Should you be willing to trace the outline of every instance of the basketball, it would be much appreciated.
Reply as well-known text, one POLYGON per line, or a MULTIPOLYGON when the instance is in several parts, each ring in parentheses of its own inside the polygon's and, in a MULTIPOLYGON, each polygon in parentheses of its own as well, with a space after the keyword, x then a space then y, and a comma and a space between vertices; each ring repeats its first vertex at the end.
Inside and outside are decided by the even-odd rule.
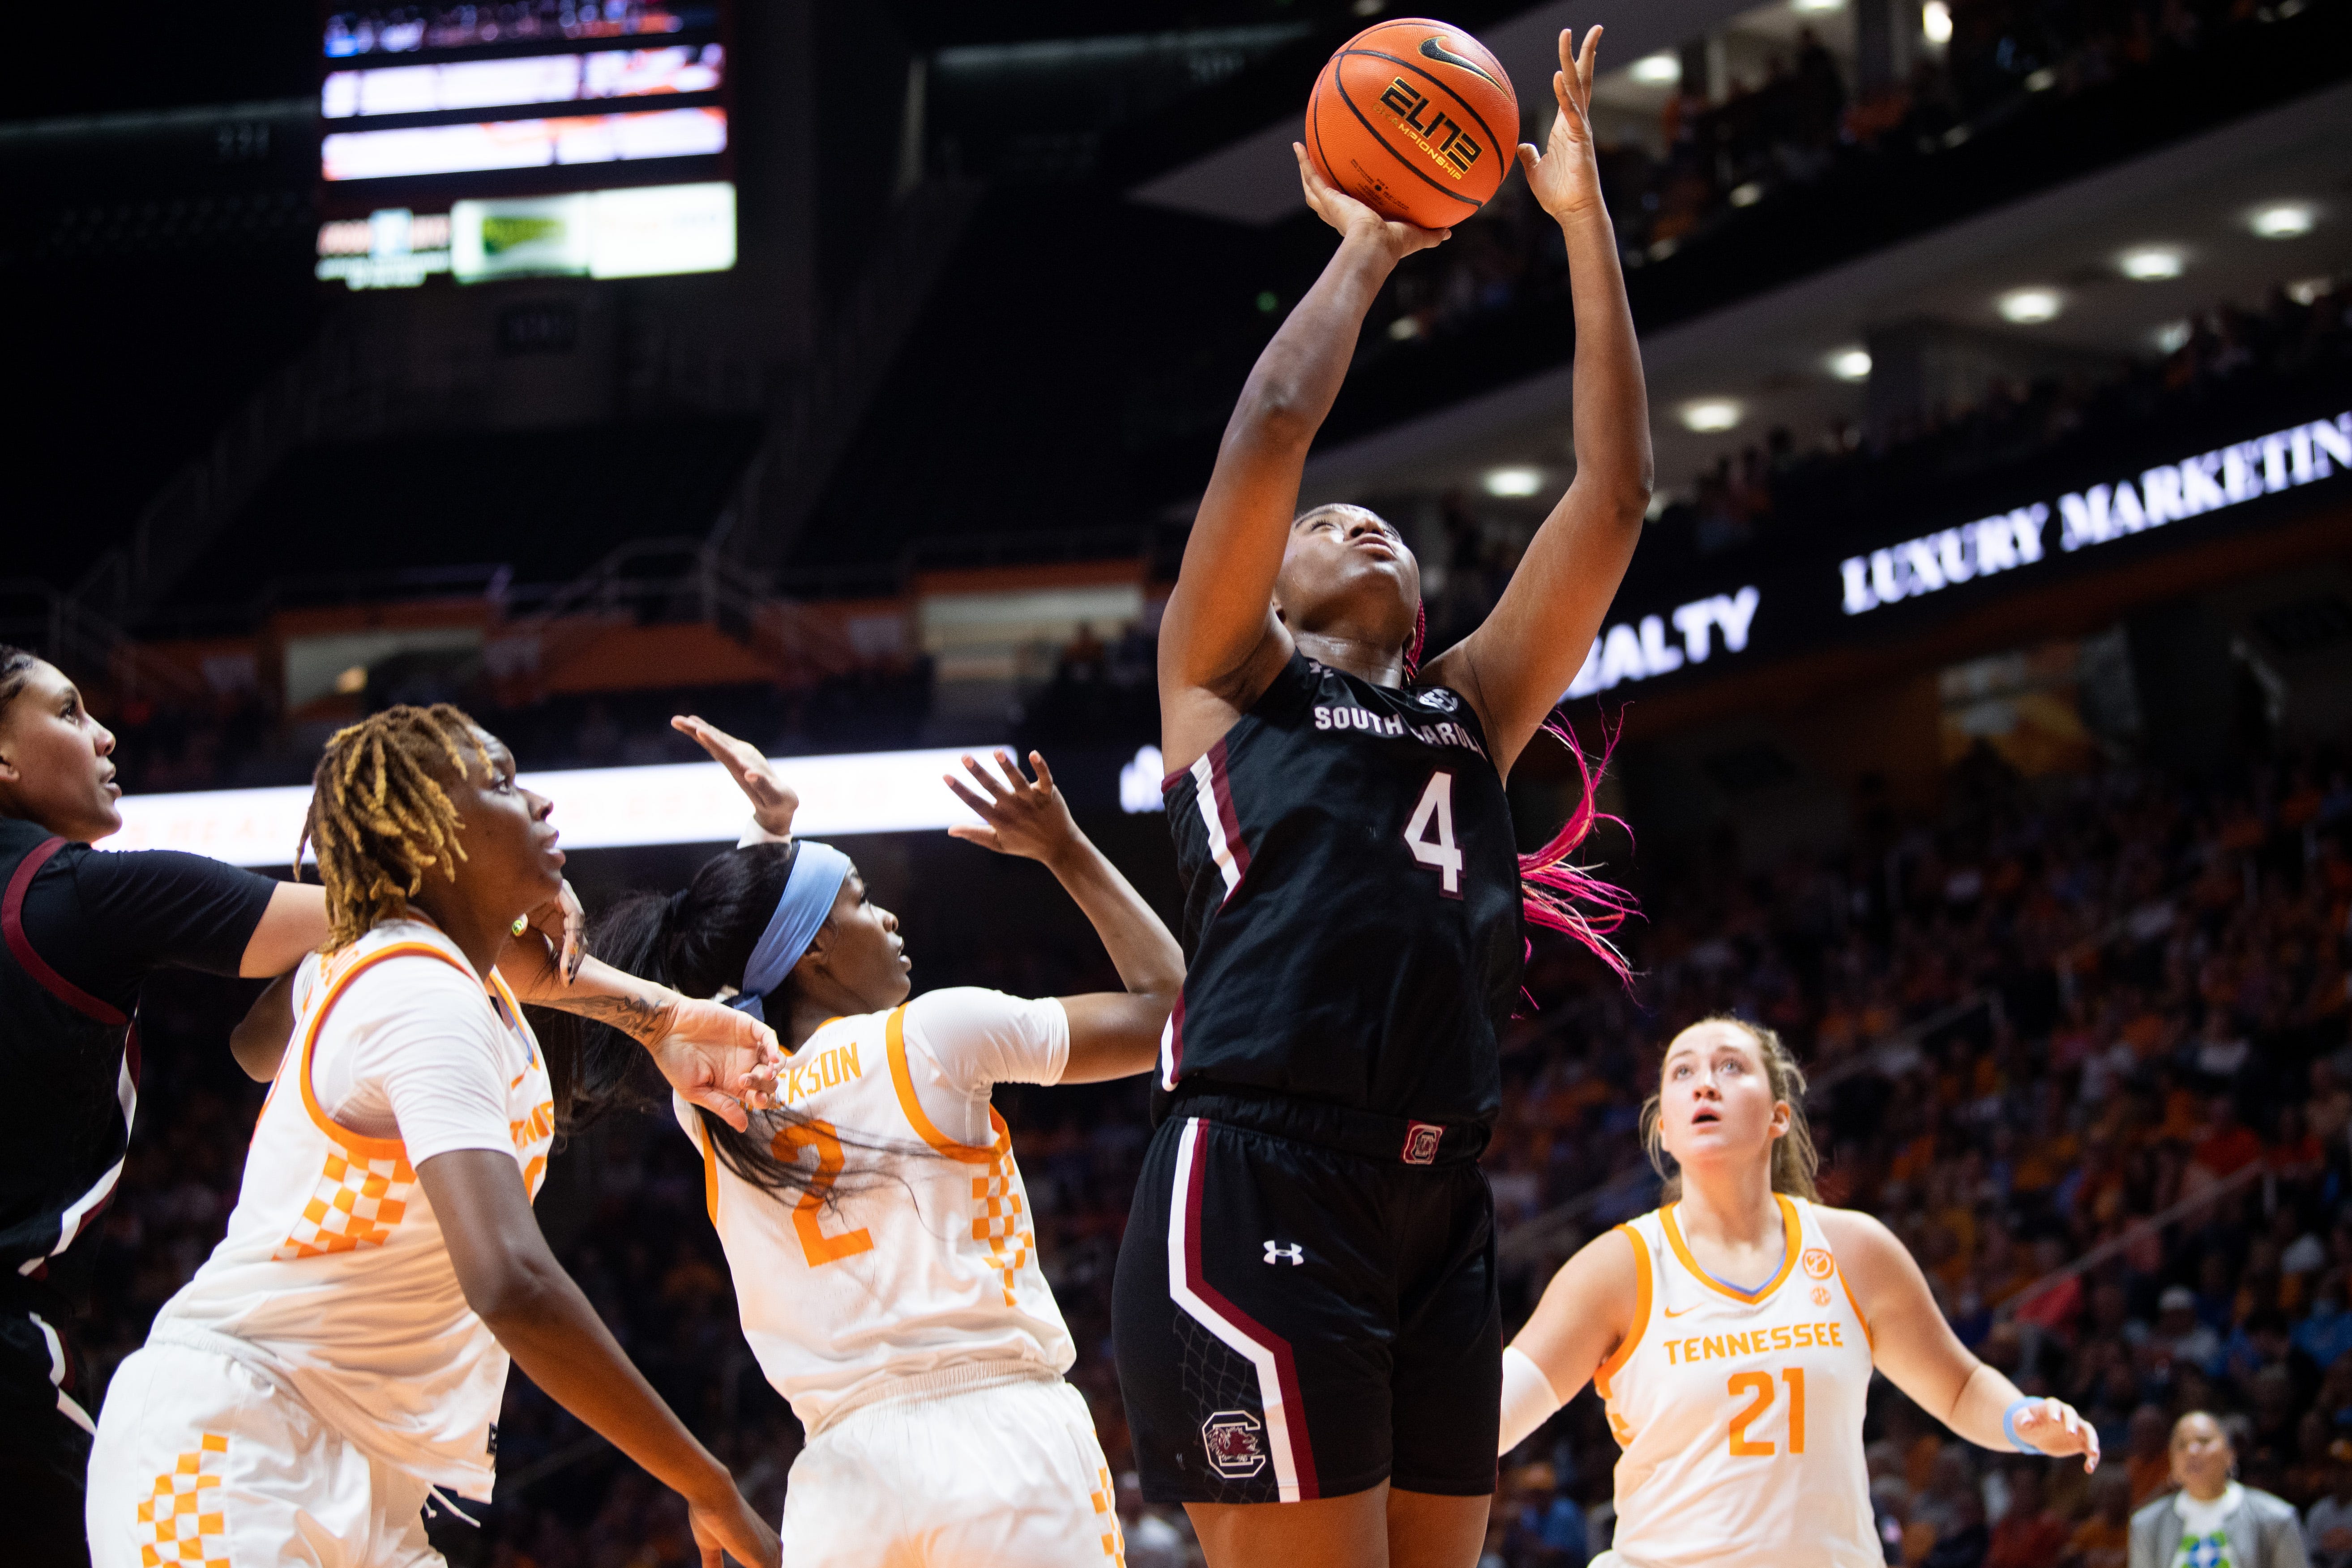
POLYGON ((1304 144, 1326 181, 1389 218, 1429 228, 1446 228, 1476 212, 1496 192, 1515 160, 1519 121, 1516 95, 1503 66, 1469 33, 1427 18, 1388 21, 1364 30, 1335 52, 1317 79, 1307 111, 1304 144))

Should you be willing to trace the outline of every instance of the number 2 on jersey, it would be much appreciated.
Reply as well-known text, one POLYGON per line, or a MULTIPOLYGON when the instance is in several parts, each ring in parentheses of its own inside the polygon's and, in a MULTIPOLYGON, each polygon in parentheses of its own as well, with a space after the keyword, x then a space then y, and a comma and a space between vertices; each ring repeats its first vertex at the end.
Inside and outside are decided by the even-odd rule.
POLYGON ((1464 858, 1454 836, 1452 795, 1454 776, 1450 770, 1434 770, 1403 832, 1406 842, 1416 861, 1439 872, 1443 895, 1461 899, 1461 881, 1464 858))
POLYGON ((845 1152, 833 1126, 814 1120, 804 1123, 787 1123, 776 1133, 771 1149, 779 1160, 796 1163, 800 1147, 814 1148, 818 1158, 817 1173, 797 1200, 793 1222, 806 1261, 812 1268, 869 1251, 873 1245, 868 1230, 862 1227, 829 1237, 823 1233, 822 1225, 826 1200, 845 1163, 845 1152))
MULTIPOLYGON (((1774 1401, 1776 1393, 1771 1373, 1754 1371, 1731 1374, 1727 1391, 1734 1398, 1752 1393, 1752 1401, 1731 1417, 1728 1426, 1729 1453, 1734 1457, 1769 1457, 1777 1453, 1773 1441, 1748 1436, 1749 1425, 1761 1417, 1774 1401)), ((1789 1451, 1792 1456, 1804 1454, 1805 1395, 1804 1373, 1801 1368, 1785 1368, 1780 1375, 1790 1385, 1789 1451)))

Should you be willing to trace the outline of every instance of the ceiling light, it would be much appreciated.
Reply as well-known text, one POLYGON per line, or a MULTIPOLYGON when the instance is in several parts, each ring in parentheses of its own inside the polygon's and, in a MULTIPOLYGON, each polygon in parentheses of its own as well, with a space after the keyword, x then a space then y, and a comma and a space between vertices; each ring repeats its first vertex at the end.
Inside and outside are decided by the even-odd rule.
POLYGON ((1922 32, 1928 42, 1940 47, 1949 43, 1953 33, 1953 21, 1950 8, 1945 0, 1927 0, 1922 14, 1922 32))
POLYGON ((1483 485, 1487 493, 1497 497, 1520 498, 1534 495, 1542 488, 1542 476, 1539 470, 1527 466, 1510 466, 1490 469, 1484 475, 1483 485))
POLYGON ((1391 323, 1387 331, 1391 340, 1401 342, 1410 341, 1421 335, 1423 326, 1416 316, 1406 314, 1400 317, 1391 323))
POLYGON ((2121 270, 2127 278, 2137 280, 2158 280, 2178 278, 2183 269, 2183 258, 2180 252, 2170 248, 2151 247, 2136 249, 2123 254, 2118 262, 2121 270))
POLYGON ((1659 52, 1636 60, 1630 68, 1630 74, 1634 82, 1655 86, 1679 83, 1682 73, 1679 58, 1672 52, 1659 52))
POLYGON ((1835 12, 1844 9, 1845 0, 1792 0, 1792 9, 1801 14, 1817 14, 1835 12))
POLYGON ((2188 343, 2193 334, 2191 323, 2185 319, 2164 323, 2152 332, 2152 340, 2159 352, 2168 354, 2178 351, 2188 343))
POLYGON ((1764 195, 1764 187, 1759 182, 1748 181, 1733 188, 1728 194, 1728 199, 1731 205, 1737 207, 1744 207, 1755 205, 1764 195))
POLYGON ((1714 433, 1731 429, 1738 424, 1744 412, 1740 403, 1728 399, 1703 399, 1684 404, 1679 411, 1682 422, 1690 430, 1700 433, 1714 433))
POLYGON ((2252 213, 2249 222, 2252 232, 2260 237, 2279 239, 2297 237, 2308 232, 2314 226, 2315 214, 2309 205, 2297 203, 2284 203, 2266 206, 2252 213))
POLYGON ((2042 68, 2024 77, 2022 86, 2030 92, 2044 91, 2055 86, 2058 79, 2055 71, 2048 68, 2042 68))
POLYGON ((2061 298, 2055 290, 2042 288, 2029 288, 2013 290, 2000 297, 1998 302, 1999 312, 2005 320, 2017 324, 2032 324, 2050 321, 2061 312, 2061 298))
POLYGON ((2333 280, 2326 276, 2297 280, 2286 286, 2285 292, 2297 304, 2309 308, 2333 289, 2333 280))
POLYGON ((1852 383, 1860 383, 1868 380, 1873 365, 1872 357, 1866 350, 1857 347, 1841 350, 1831 355, 1827 362, 1829 371, 1837 380, 1852 383))

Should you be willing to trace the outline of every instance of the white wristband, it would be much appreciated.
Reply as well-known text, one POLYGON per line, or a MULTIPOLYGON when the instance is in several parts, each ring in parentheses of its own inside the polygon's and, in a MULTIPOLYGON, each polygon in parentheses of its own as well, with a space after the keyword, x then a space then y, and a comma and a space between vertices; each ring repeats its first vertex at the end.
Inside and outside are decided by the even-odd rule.
POLYGON ((1498 1457, 1510 1452, 1548 1420, 1563 1404, 1543 1371, 1532 1359, 1511 1345, 1502 1352, 1502 1392, 1498 1457))
POLYGON ((762 844, 790 844, 792 836, 772 834, 759 823, 756 815, 748 821, 736 847, 740 848, 762 844))

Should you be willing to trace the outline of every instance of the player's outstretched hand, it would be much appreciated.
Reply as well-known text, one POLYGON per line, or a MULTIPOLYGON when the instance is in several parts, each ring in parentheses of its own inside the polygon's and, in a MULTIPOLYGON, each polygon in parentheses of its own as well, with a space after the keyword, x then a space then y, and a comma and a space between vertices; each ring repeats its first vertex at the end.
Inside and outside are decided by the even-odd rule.
POLYGON ((739 1131, 748 1129, 748 1112, 772 1106, 774 1083, 783 1058, 772 1028, 750 1015, 712 1001, 679 997, 664 1031, 648 1048, 662 1077, 689 1102, 709 1110, 739 1131))
POLYGON ((1383 218, 1370 206, 1328 184, 1317 170, 1302 143, 1293 142, 1307 205, 1326 222, 1344 237, 1363 236, 1373 237, 1388 251, 1392 260, 1434 246, 1450 237, 1450 229, 1433 230, 1383 218))
POLYGON ((586 918, 583 906, 567 879, 561 882, 557 897, 526 914, 527 929, 539 931, 560 953, 559 976, 564 985, 572 984, 588 953, 585 939, 586 918))
POLYGON ((689 1523, 704 1568, 722 1568, 722 1552, 745 1568, 781 1568, 781 1546, 776 1531, 761 1520, 730 1480, 722 1491, 705 1498, 688 1498, 689 1523))
POLYGON ((1520 143, 1519 154, 1532 193, 1546 212, 1560 222, 1599 207, 1601 201, 1595 138, 1589 115, 1598 45, 1604 29, 1596 26, 1588 30, 1580 51, 1571 29, 1562 29, 1559 41, 1560 68, 1553 81, 1558 111, 1541 153, 1530 143, 1520 143))
POLYGON ((2047 1457, 2083 1456, 2085 1473, 2095 1472, 2102 1458, 2096 1428, 2070 1405, 2053 1397, 2036 1400, 2017 1414, 2012 1424, 2015 1434, 2026 1446, 2047 1457))
POLYGON ((1050 862, 1082 837, 1041 753, 1033 750, 1029 759, 1037 777, 1034 784, 1024 776, 1011 752, 1001 749, 994 753, 996 773, 969 754, 961 759, 980 794, 954 774, 944 775, 948 786, 983 819, 984 826, 952 826, 949 834, 996 852, 1050 862))
POLYGON ((729 772, 752 805, 755 819, 763 830, 779 837, 788 837, 800 803, 797 794, 776 773, 760 750, 696 716, 674 716, 671 727, 696 742, 729 772))

